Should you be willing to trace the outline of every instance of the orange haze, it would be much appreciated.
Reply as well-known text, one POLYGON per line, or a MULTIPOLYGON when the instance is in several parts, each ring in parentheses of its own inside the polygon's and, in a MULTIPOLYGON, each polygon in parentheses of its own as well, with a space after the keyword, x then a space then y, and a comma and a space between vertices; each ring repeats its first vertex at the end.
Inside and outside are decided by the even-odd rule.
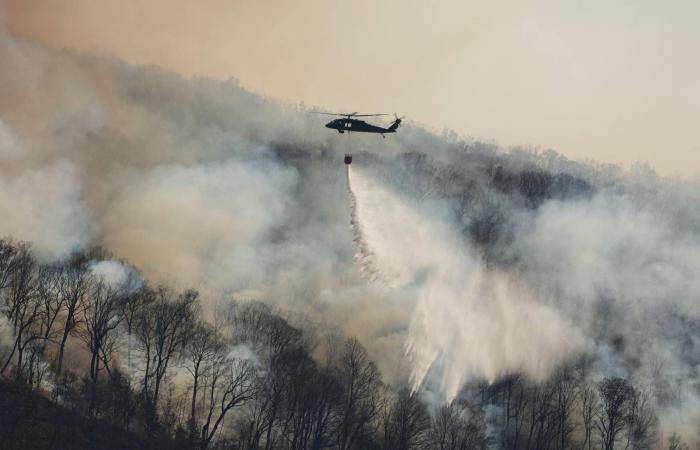
POLYGON ((3 20, 10 31, 53 46, 95 50, 114 54, 130 62, 158 64, 187 76, 198 74, 222 78, 235 77, 245 86, 268 97, 341 111, 398 112, 437 131, 447 128, 481 139, 493 139, 505 145, 525 144, 555 149, 571 157, 630 165, 638 161, 650 164, 662 174, 698 175, 700 171, 700 58, 699 2, 609 1, 518 2, 514 1, 481 2, 457 0, 430 2, 414 0, 356 1, 306 0, 217 0, 195 1, 171 0, 6 0, 3 20))

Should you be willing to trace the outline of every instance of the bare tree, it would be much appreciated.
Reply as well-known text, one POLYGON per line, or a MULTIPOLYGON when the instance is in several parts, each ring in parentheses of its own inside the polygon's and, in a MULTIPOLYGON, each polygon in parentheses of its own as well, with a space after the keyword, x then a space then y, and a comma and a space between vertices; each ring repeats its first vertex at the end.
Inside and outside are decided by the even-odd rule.
POLYGON ((481 416, 468 405, 461 407, 458 402, 454 401, 448 405, 444 405, 437 410, 431 423, 431 427, 428 436, 433 447, 442 450, 484 450, 488 448, 489 440, 486 434, 486 427, 481 416))
POLYGON ((376 421, 381 410, 381 390, 382 386, 381 377, 378 370, 360 343, 353 338, 346 341, 344 346, 338 357, 337 364, 342 393, 342 404, 339 414, 338 448, 342 450, 353 448, 356 441, 365 435, 374 433, 376 429, 376 421))
POLYGON ((185 347, 186 368, 192 377, 192 390, 190 406, 189 423, 189 427, 190 439, 194 439, 197 434, 197 417, 196 417, 198 394, 202 387, 206 387, 207 377, 211 374, 212 366, 218 364, 223 364, 225 356, 225 347, 219 334, 215 328, 203 321, 199 321, 193 325, 193 327, 185 347))
POLYGON ((594 420, 596 419, 598 404, 598 398, 596 390, 592 388, 589 384, 585 383, 580 388, 578 394, 578 401, 580 409, 580 415, 584 430, 584 438, 581 447, 586 449, 591 450, 594 426, 595 426, 594 420))
POLYGON ((61 376, 66 343, 69 337, 80 323, 82 319, 82 309, 84 306, 84 301, 89 289, 89 275, 85 266, 85 262, 77 259, 71 263, 64 264, 61 272, 63 276, 59 286, 63 300, 64 313, 63 314, 63 329, 60 334, 58 359, 56 365, 56 374, 61 376))
POLYGON ((430 425, 429 417, 425 406, 419 399, 416 393, 412 393, 407 389, 402 389, 399 393, 388 414, 385 425, 385 429, 384 448, 388 450, 405 450, 421 448, 427 443, 427 436, 430 425))
POLYGON ((287 321, 273 313, 268 306, 258 303, 248 303, 240 305, 232 305, 228 312, 227 323, 232 345, 247 345, 259 358, 261 367, 267 376, 256 377, 256 398, 248 405, 250 421, 242 425, 247 440, 254 449, 263 442, 266 449, 274 448, 277 431, 276 427, 283 419, 283 411, 290 367, 290 359, 289 355, 308 350, 306 338, 301 331, 289 325, 287 321))
MULTIPOLYGON (((150 289, 146 286, 142 285, 139 289, 134 288, 128 292, 122 304, 122 316, 126 325, 127 339, 127 375, 132 376, 132 337, 135 331, 135 326, 144 309, 155 299, 154 291, 150 289)), ((128 282, 127 286, 133 286, 133 282, 128 282)))
POLYGON ((554 395, 554 390, 553 383, 545 383, 533 385, 528 383, 524 388, 526 399, 525 405, 527 429, 527 435, 524 437, 528 447, 535 448, 544 448, 547 443, 555 438, 555 415, 552 406, 554 395))
POLYGON ((341 400, 340 386, 334 372, 327 367, 320 371, 317 364, 311 357, 307 348, 300 346, 285 353, 282 368, 284 380, 283 401, 282 411, 280 415, 280 435, 288 449, 324 448, 331 445, 332 424, 334 413, 341 400))
POLYGON ((578 392, 578 381, 574 377, 572 371, 564 368, 556 372, 554 381, 555 385, 555 414, 556 434, 559 440, 554 446, 560 448, 567 448, 571 447, 571 435, 575 428, 572 417, 578 392))
POLYGON ((602 447, 606 450, 613 450, 616 442, 621 433, 626 427, 635 394, 635 390, 627 380, 622 378, 606 378, 598 384, 598 389, 602 405, 598 413, 595 424, 600 436, 602 447))
POLYGON ((629 413, 627 419, 627 437, 626 448, 640 449, 648 449, 655 448, 658 440, 657 432, 658 426, 658 419, 651 405, 651 401, 647 392, 635 390, 634 394, 630 402, 629 413))
POLYGON ((202 448, 207 449, 219 430, 228 412, 254 398, 256 392, 255 375, 255 368, 250 361, 235 358, 226 361, 223 372, 215 378, 210 388, 208 411, 201 429, 200 438, 202 448))
POLYGON ((175 298, 170 290, 164 287, 160 287, 154 293, 155 300, 142 310, 138 317, 136 331, 145 360, 145 366, 142 387, 147 420, 150 426, 154 426, 162 384, 172 361, 181 354, 190 331, 189 325, 192 319, 192 310, 197 298, 197 293, 193 291, 187 291, 175 298))
POLYGON ((315 450, 329 447, 336 431, 337 406, 342 402, 342 389, 340 385, 340 381, 331 367, 323 367, 319 372, 316 380, 310 380, 310 391, 316 395, 313 398, 313 412, 311 418, 313 422, 311 430, 311 448, 315 450))
POLYGON ((501 427, 501 447, 508 448, 518 448, 525 421, 526 400, 525 396, 526 392, 524 378, 518 375, 511 375, 487 389, 487 396, 492 397, 495 402, 500 405, 502 410, 501 427))
POLYGON ((89 295, 85 296, 84 305, 81 309, 82 317, 82 325, 78 328, 76 333, 86 345, 91 356, 89 373, 91 381, 95 383, 101 370, 100 363, 108 370, 115 342, 115 331, 122 320, 121 305, 124 295, 120 286, 114 286, 102 279, 91 277, 89 295))
POLYGON ((63 309, 65 300, 61 293, 61 283, 63 278, 60 265, 45 266, 40 269, 38 289, 41 303, 41 330, 43 339, 44 347, 50 342, 55 342, 60 334, 60 330, 56 329, 63 309))
POLYGON ((48 344, 55 343, 59 331, 57 326, 59 318, 63 308, 63 299, 58 288, 61 277, 61 272, 59 267, 55 265, 43 265, 38 267, 37 282, 37 301, 39 305, 39 319, 38 324, 32 331, 36 338, 29 347, 30 351, 27 372, 27 380, 37 388, 41 385, 43 377, 48 373, 49 369, 46 359, 48 344))
POLYGON ((677 433, 673 433, 669 439, 669 441, 668 450, 687 450, 687 447, 683 442, 681 438, 677 433))
POLYGON ((236 424, 236 430, 238 434, 239 448, 256 449, 260 448, 263 437, 266 434, 268 425, 269 397, 262 391, 261 387, 265 385, 261 382, 267 377, 263 376, 257 376, 255 380, 257 388, 256 395, 245 406, 245 412, 236 424))
POLYGON ((24 357, 26 348, 36 340, 40 339, 41 304, 38 293, 38 274, 37 265, 27 246, 21 246, 13 259, 14 268, 7 279, 3 306, 4 312, 13 328, 14 337, 12 349, 2 366, 1 373, 6 371, 15 355, 17 355, 16 372, 17 379, 21 377, 25 362, 24 357))
MULTIPOLYGON (((9 305, 5 292, 12 274, 16 268, 17 256, 19 252, 17 247, 10 240, 0 239, 0 312, 9 319, 9 305)), ((0 350, 3 350, 0 354, 0 365, 6 359, 5 348, 0 345, 0 350)))
POLYGON ((0 239, 0 291, 4 290, 8 285, 8 282, 12 273, 16 270, 17 264, 21 259, 17 257, 22 255, 21 248, 27 244, 15 246, 11 241, 0 239))

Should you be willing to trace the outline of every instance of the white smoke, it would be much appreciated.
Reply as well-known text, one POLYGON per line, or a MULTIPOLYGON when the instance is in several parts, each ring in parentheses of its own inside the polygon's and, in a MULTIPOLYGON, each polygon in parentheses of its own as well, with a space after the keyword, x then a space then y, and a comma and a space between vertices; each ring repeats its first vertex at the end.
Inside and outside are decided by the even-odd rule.
POLYGON ((4 175, 0 170, 0 204, 4 208, 3 218, 0 222, 0 236, 11 236, 16 239, 30 241, 37 254, 44 259, 54 259, 63 258, 89 244, 94 236, 94 227, 88 210, 81 197, 81 177, 75 165, 65 160, 57 160, 48 165, 16 175, 4 175))
POLYGON ((91 273, 101 281, 116 289, 122 289, 127 293, 132 293, 137 291, 141 286, 141 281, 137 272, 133 267, 116 260, 106 259, 91 263, 89 267, 91 273))
POLYGON ((217 289, 243 287, 260 283, 267 275, 261 270, 265 265, 267 256, 264 249, 268 233, 284 219, 290 191, 295 181, 295 173, 272 164, 248 164, 231 159, 217 164, 200 164, 188 167, 168 165, 159 167, 145 173, 124 176, 129 182, 120 189, 103 221, 105 236, 104 243, 151 276, 162 280, 170 277, 186 285, 217 289))
POLYGON ((228 358, 233 358, 241 360, 248 361, 252 364, 257 367, 261 367, 261 363, 257 354, 252 346, 244 343, 239 343, 232 347, 228 355, 228 358))
POLYGON ((5 355, 5 351, 12 347, 15 338, 12 325, 4 314, 0 314, 0 359, 3 359, 5 355))
MULTIPOLYGON (((522 222, 513 250, 528 257, 520 275, 536 288, 541 301, 555 308, 560 315, 571 318, 581 332, 596 344, 588 350, 596 355, 596 366, 600 376, 609 375, 628 376, 641 385, 651 386, 659 404, 662 425, 669 426, 673 422, 683 429, 697 426, 697 408, 700 402, 696 388, 700 379, 696 370, 699 350, 687 334, 700 321, 700 284, 696 275, 700 269, 700 235, 696 232, 679 232, 677 218, 666 214, 664 209, 648 208, 649 202, 641 203, 634 196, 604 190, 591 198, 572 201, 551 201, 544 204, 530 220, 522 222), (689 412, 682 421, 676 411, 680 408, 689 412), (618 347, 613 353, 607 342, 616 342, 618 347)), ((693 226, 691 222, 681 226, 693 226)))
POLYGON ((15 160, 22 156, 24 152, 17 142, 9 126, 0 120, 0 161, 5 160, 15 160))

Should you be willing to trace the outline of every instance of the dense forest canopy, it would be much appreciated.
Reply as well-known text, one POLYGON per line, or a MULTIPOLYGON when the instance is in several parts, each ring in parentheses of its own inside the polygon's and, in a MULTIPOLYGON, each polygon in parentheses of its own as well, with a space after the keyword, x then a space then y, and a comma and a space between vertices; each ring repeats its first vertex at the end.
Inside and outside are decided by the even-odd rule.
MULTIPOLYGON (((700 192, 696 183, 662 179, 641 165, 630 170, 571 161, 551 151, 507 149, 445 133, 439 136, 409 124, 392 138, 330 134, 304 105, 281 105, 241 89, 234 80, 186 79, 155 67, 134 67, 112 58, 44 48, 0 33, 0 207, 3 213, 0 223, 0 367, 3 377, 47 397, 54 407, 137 435, 154 445, 216 448, 677 448, 694 441, 698 428, 698 270, 700 266, 700 192), (341 163, 344 153, 355 155, 351 169, 341 163)), ((7 446, 22 447, 19 435, 2 429, 7 446)))

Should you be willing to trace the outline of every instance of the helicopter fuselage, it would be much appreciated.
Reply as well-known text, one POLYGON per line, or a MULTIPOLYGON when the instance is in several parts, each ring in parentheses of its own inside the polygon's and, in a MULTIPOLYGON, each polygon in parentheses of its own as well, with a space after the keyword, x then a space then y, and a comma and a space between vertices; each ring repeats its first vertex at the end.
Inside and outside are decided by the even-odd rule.
POLYGON ((346 118, 342 118, 340 119, 335 119, 329 122, 325 126, 328 128, 337 130, 341 134, 345 132, 359 132, 383 134, 388 133, 396 133, 396 127, 392 126, 388 128, 385 128, 369 124, 362 120, 346 118))

